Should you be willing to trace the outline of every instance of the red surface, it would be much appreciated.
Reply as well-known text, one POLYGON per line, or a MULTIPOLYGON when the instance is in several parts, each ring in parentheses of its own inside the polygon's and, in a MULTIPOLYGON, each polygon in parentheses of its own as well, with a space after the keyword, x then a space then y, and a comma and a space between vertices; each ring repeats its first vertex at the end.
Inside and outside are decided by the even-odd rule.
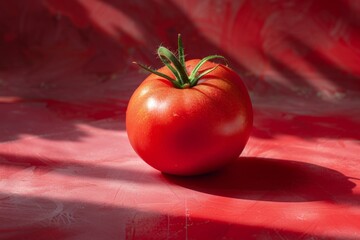
POLYGON ((360 172, 359 168, 360 132, 358 128, 360 121, 360 68, 359 1, 320 0, 268 1, 255 0, 231 1, 164 1, 68 0, 0 1, 0 113, 0 239, 214 239, 360 239, 360 172), (226 56, 231 66, 243 77, 252 97, 255 114, 253 133, 242 155, 233 165, 214 174, 195 178, 177 178, 163 175, 140 160, 129 145, 124 126, 125 109, 131 93, 146 75, 130 63, 134 60, 159 67, 153 51, 161 43, 174 49, 178 32, 182 33, 188 57, 195 58, 217 53, 226 56))

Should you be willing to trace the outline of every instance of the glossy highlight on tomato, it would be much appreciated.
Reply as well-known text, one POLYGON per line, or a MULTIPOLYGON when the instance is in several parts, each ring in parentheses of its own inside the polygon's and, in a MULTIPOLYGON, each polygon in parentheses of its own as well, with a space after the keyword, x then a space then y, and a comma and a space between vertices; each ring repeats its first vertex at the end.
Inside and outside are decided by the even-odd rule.
MULTIPOLYGON (((253 116, 251 101, 247 89, 239 76, 227 66, 206 60, 194 59, 186 62, 182 55, 182 49, 179 49, 179 62, 174 63, 170 55, 158 53, 166 66, 156 71, 150 69, 151 73, 140 85, 135 91, 129 101, 126 114, 126 129, 130 143, 139 156, 148 164, 164 173, 179 175, 195 175, 214 171, 237 159, 244 148, 249 137, 252 128, 253 116), (177 73, 179 63, 189 79, 178 79, 181 74, 185 77, 184 73, 177 73), (196 81, 195 85, 192 81, 196 81)), ((179 48, 183 47, 179 36, 179 48)))

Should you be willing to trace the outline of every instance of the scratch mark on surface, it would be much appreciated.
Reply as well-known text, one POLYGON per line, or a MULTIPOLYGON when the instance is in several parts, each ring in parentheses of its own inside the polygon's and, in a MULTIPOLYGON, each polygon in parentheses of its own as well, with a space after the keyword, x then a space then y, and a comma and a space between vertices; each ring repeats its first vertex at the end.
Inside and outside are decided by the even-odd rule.
MULTIPOLYGON (((287 240, 280 232, 280 231, 275 229, 274 231, 278 237, 282 240, 287 240)), ((269 238, 271 238, 271 235, 269 235, 269 238)))
POLYGON ((167 239, 169 239, 170 235, 170 217, 168 213, 167 215, 167 239))
POLYGON ((170 185, 167 181, 166 184, 166 186, 173 194, 177 199, 181 199, 180 198, 177 193, 173 190, 171 184, 170 185))
POLYGON ((73 212, 69 211, 64 211, 55 216, 51 219, 51 223, 61 226, 71 225, 71 224, 76 222, 76 220, 74 216, 73 212))
POLYGON ((188 219, 190 215, 189 212, 187 201, 187 199, 185 199, 185 234, 186 238, 184 239, 188 240, 188 225, 189 227, 188 223, 188 219))
POLYGON ((119 192, 120 192, 121 188, 122 187, 119 187, 116 192, 113 199, 113 201, 114 203, 117 197, 119 192))

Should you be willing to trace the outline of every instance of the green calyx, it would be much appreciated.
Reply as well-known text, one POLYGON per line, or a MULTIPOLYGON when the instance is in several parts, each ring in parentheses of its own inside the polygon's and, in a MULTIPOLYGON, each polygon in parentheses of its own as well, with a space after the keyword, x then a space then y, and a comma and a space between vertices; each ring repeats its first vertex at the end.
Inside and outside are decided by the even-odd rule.
POLYGON ((177 88, 183 89, 195 86, 201 78, 216 69, 220 65, 216 65, 216 66, 199 73, 200 68, 208 61, 217 58, 226 59, 222 56, 218 55, 214 55, 208 56, 199 61, 197 65, 193 69, 189 75, 186 69, 185 62, 185 58, 184 49, 180 33, 178 36, 178 56, 177 56, 167 48, 160 46, 157 51, 158 56, 162 62, 173 74, 175 78, 172 77, 157 71, 140 63, 134 62, 135 63, 145 70, 157 75, 168 80, 177 88))

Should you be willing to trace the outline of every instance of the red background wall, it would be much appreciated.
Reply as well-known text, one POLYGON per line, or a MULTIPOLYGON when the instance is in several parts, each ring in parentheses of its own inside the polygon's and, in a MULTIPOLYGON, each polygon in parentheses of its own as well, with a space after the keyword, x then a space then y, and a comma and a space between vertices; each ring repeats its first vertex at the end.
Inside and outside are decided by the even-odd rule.
MULTIPOLYGON (((322 98, 331 99, 342 97, 359 91, 360 61, 359 27, 360 23, 360 1, 292 0, 288 1, 253 0, 233 1, 167 1, 63 0, 36 0, 32 1, 16 0, 0 2, 3 12, 0 17, 0 50, 2 54, 0 65, 3 74, 9 73, 16 68, 13 78, 25 71, 36 72, 39 76, 30 75, 25 84, 37 84, 42 81, 50 85, 55 82, 60 85, 75 84, 71 79, 78 81, 92 81, 92 74, 105 76, 115 73, 122 74, 134 70, 130 63, 134 60, 159 66, 154 54, 156 47, 161 44, 175 48, 177 32, 183 34, 187 55, 194 58, 216 53, 223 54, 229 59, 230 65, 239 71, 244 77, 250 89, 263 94, 274 90, 302 95, 316 94, 322 98), (45 80, 41 80, 42 75, 52 74, 45 80)), ((14 79, 13 84, 19 80, 14 79)))

